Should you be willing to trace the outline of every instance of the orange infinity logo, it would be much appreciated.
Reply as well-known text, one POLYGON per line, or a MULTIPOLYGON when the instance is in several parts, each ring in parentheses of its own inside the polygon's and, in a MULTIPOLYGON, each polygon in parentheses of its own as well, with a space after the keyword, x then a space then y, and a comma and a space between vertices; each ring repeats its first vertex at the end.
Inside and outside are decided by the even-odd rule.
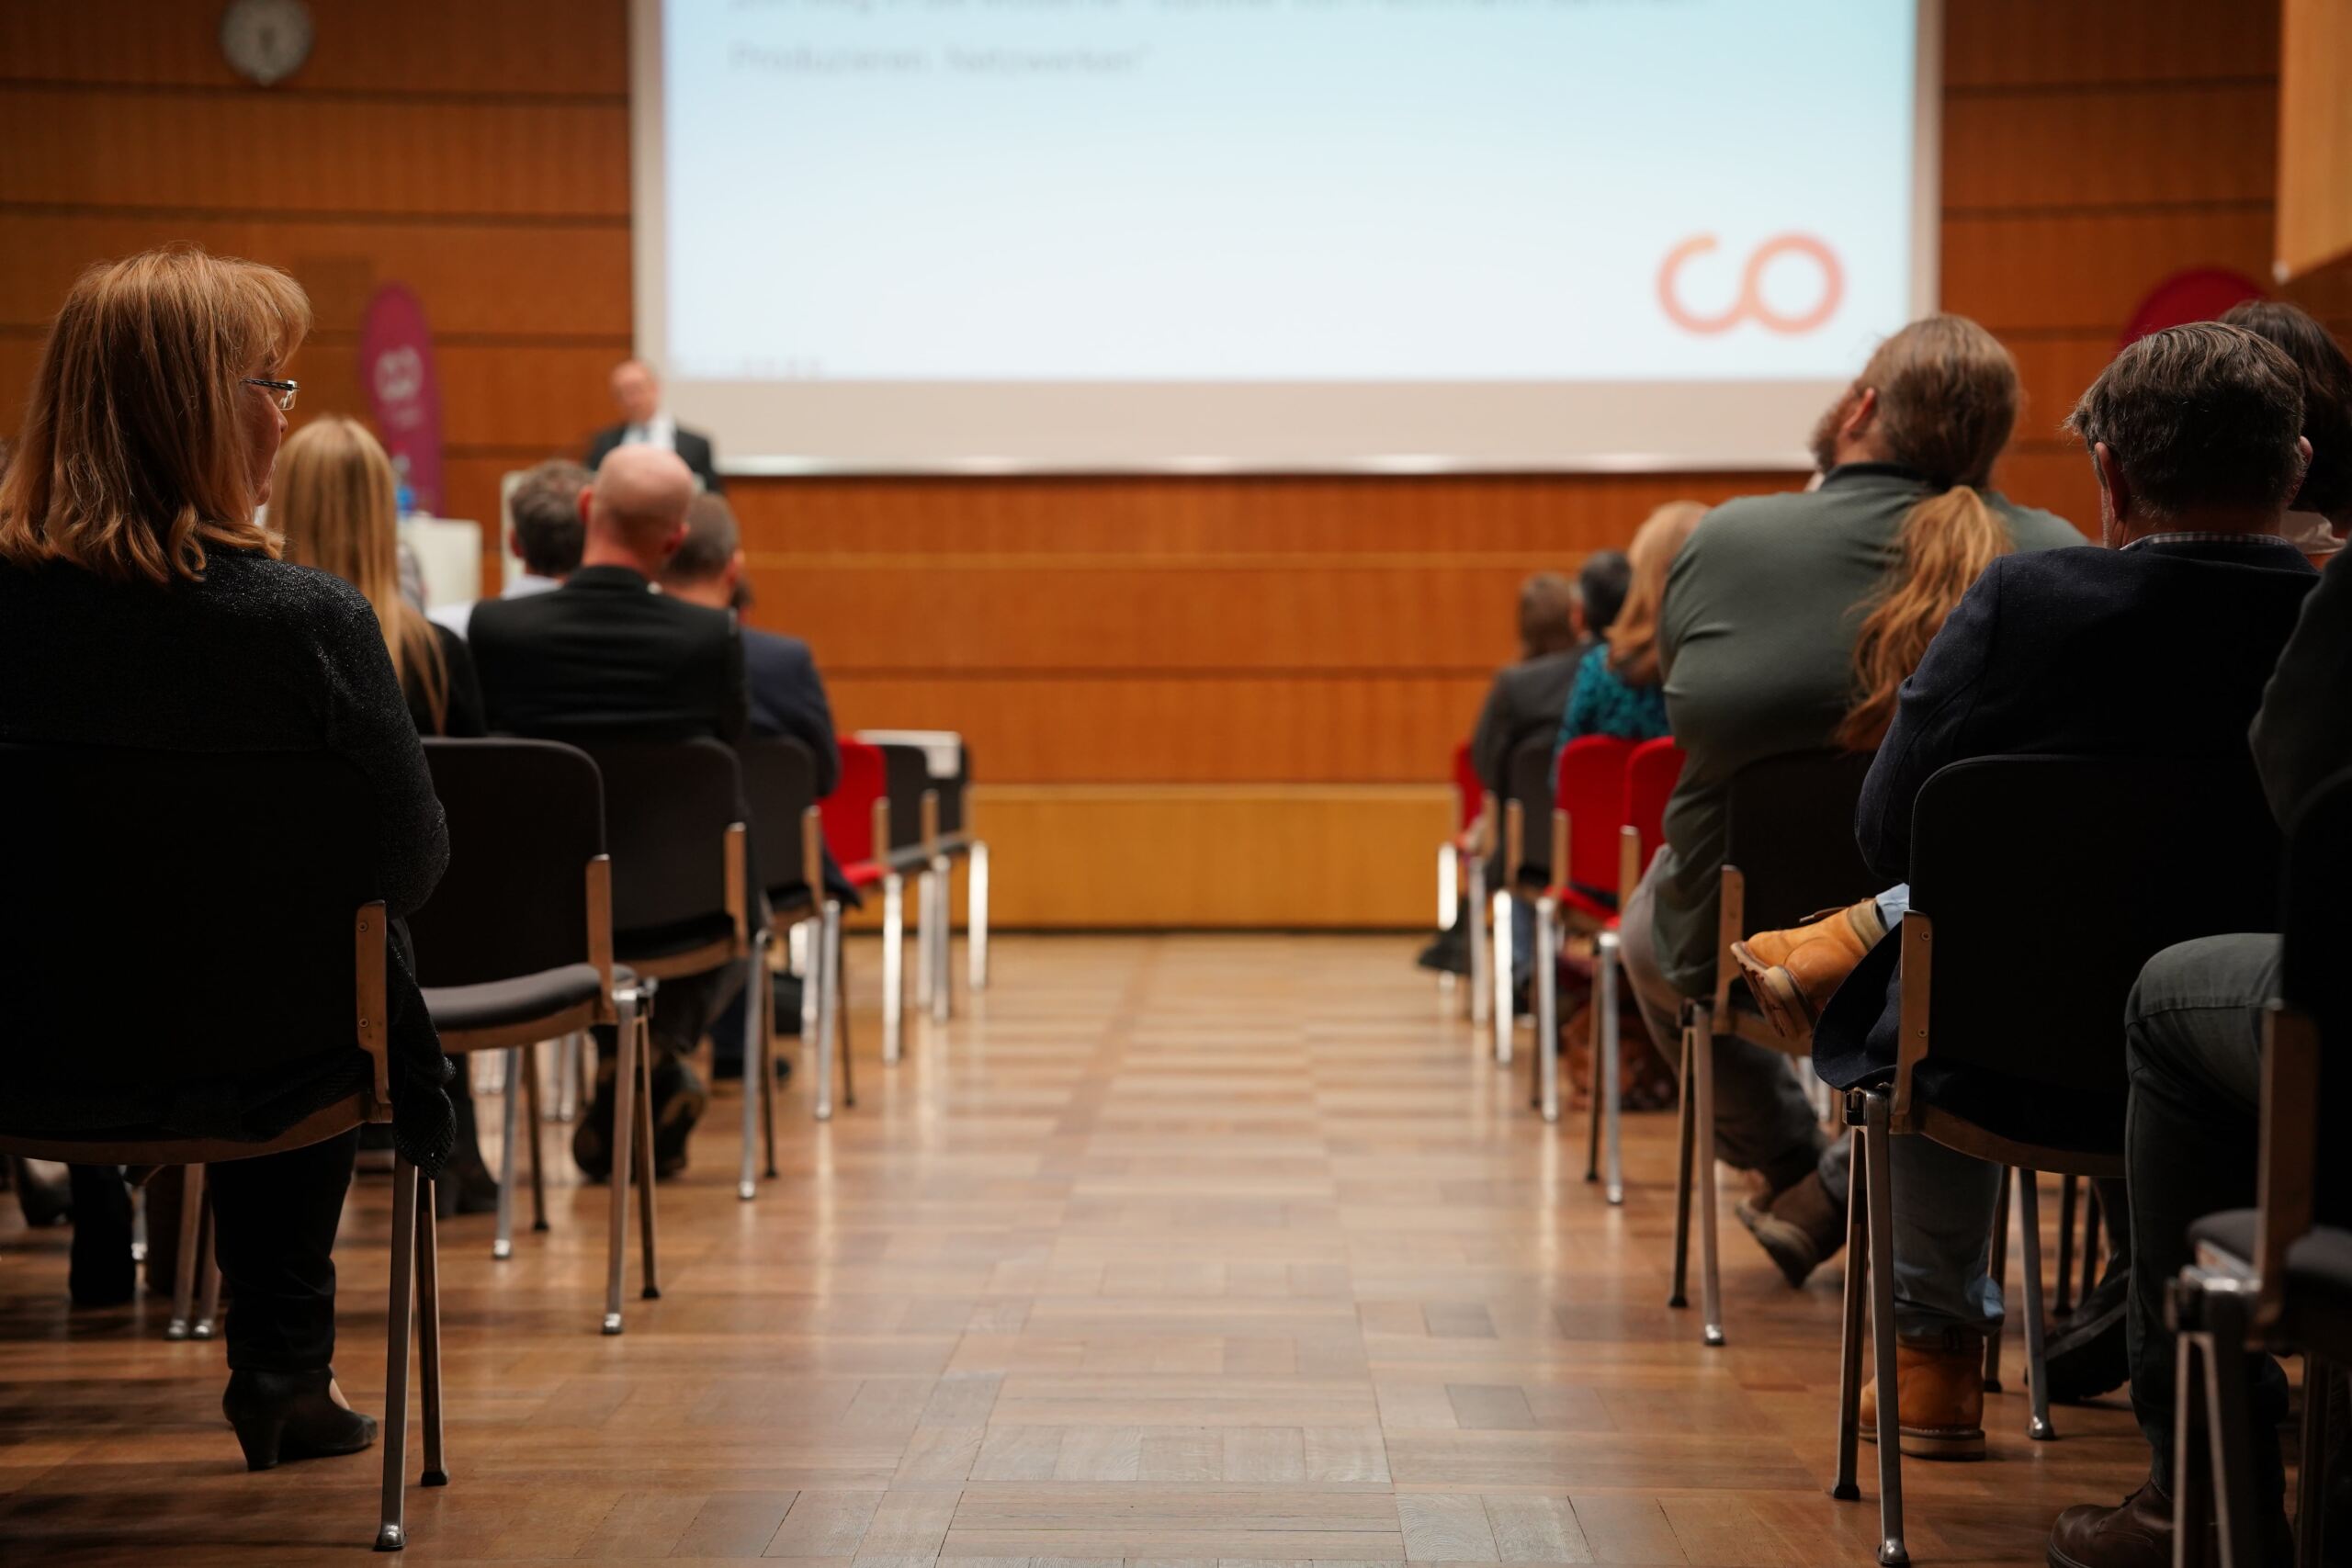
POLYGON ((1836 254, 1823 242, 1810 235, 1792 232, 1775 236, 1758 246, 1747 260, 1737 298, 1726 310, 1713 316, 1694 314, 1678 298, 1679 270, 1690 257, 1716 249, 1718 242, 1713 234, 1700 234, 1683 242, 1667 254, 1657 277, 1659 302, 1668 319, 1687 332, 1701 334, 1723 333, 1748 317, 1770 331, 1792 335, 1810 332, 1828 321, 1841 301, 1845 281, 1836 254), (1815 261, 1821 272, 1821 296, 1813 308, 1798 315, 1784 315, 1774 310, 1763 298, 1760 286, 1763 274, 1773 260, 1785 254, 1800 254, 1815 261))

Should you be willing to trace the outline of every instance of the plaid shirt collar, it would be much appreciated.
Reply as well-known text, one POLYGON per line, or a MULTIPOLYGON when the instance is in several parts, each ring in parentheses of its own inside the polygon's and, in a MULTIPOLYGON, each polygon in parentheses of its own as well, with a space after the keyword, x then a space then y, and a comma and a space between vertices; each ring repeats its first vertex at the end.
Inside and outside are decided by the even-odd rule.
POLYGON ((2267 547, 2277 546, 2293 548, 2291 542, 2276 534, 2190 530, 2147 535, 2133 540, 2120 547, 2127 551, 2152 545, 2210 544, 2267 547))

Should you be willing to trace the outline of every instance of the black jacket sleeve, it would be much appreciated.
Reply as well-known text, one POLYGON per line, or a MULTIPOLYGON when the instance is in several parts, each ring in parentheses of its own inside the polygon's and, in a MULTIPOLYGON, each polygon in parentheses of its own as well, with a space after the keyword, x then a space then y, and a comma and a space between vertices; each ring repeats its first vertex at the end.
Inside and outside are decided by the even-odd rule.
POLYGON ((809 649, 796 639, 784 643, 783 679, 778 681, 775 694, 787 735, 808 746, 813 758, 816 792, 820 798, 831 795, 838 784, 841 768, 840 752, 829 699, 809 649))
POLYGON ((1943 765, 1971 754, 1964 741, 1980 687, 1993 653, 2004 567, 2009 558, 1996 559, 1970 589, 1929 646, 1920 664, 1902 687, 1895 716, 1866 779, 1858 808, 1857 831, 1860 851, 1874 874, 1891 884, 1907 880, 1913 809, 1922 786, 1943 765))
POLYGON ((369 781, 378 805, 379 888, 392 916, 402 916, 422 906, 447 868, 449 848, 446 822, 413 722, 372 611, 357 592, 337 582, 322 603, 313 625, 323 677, 327 749, 347 759, 369 781))
POLYGON ((2282 828, 2290 825, 2297 809, 2319 783, 2352 763, 2352 549, 2335 557, 2302 605, 2299 620, 2267 687, 2251 732, 2254 758, 2273 814, 2282 828))

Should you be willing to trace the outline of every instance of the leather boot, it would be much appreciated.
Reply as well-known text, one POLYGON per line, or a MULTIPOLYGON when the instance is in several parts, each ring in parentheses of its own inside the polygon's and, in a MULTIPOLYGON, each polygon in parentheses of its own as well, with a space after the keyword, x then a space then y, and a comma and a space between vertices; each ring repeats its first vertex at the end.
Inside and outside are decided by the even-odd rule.
MULTIPOLYGON (((1986 1449, 1983 1424, 1983 1343, 1976 1335, 1956 1334, 1929 1340, 1899 1340, 1896 1348, 1900 1450, 1904 1455, 1930 1460, 1960 1461, 1983 1459, 1986 1449)), ((1877 1441, 1877 1382, 1874 1377, 1860 1392, 1860 1434, 1865 1441, 1877 1441)))
MULTIPOLYGON (((2056 1520, 2048 1543, 2047 1561, 2052 1568, 2169 1568, 2174 1560, 2173 1501, 2149 1481, 2116 1508, 2084 1504, 2068 1508, 2056 1520)), ((2294 1562, 2294 1541, 2283 1508, 2274 1506, 2257 1521, 2262 1562, 2283 1564, 2294 1562)), ((2191 1553, 2196 1561, 2209 1560, 2203 1553, 2191 1553)))
POLYGON ((1808 1036, 1831 995, 1886 931, 1875 900, 1864 900, 1798 928, 1755 933, 1730 949, 1760 1008, 1781 1037, 1795 1040, 1808 1036))
POLYGON ((282 1461, 344 1455, 363 1450, 374 1442, 379 1428, 373 1416, 353 1411, 343 1400, 330 1368, 291 1372, 239 1370, 232 1372, 221 1403, 252 1471, 270 1470, 282 1461))
POLYGON ((1773 1260, 1792 1287, 1802 1287, 1811 1273, 1842 1247, 1847 1232, 1847 1206, 1832 1198, 1815 1169, 1788 1189, 1763 1201, 1751 1197, 1739 1202, 1735 1214, 1773 1260))

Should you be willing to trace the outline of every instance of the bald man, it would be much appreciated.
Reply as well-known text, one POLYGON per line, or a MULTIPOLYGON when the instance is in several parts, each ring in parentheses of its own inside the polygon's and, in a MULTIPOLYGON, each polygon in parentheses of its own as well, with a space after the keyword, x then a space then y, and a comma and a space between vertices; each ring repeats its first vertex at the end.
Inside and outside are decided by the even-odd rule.
POLYGON ((614 368, 608 385, 622 421, 597 432, 592 439, 584 461, 593 471, 615 450, 629 445, 646 445, 675 453, 711 492, 725 489, 715 468, 715 449, 708 435, 678 426, 662 407, 660 380, 651 365, 632 357, 614 368))
MULTIPOLYGON (((473 613, 469 638, 492 732, 581 742, 671 741, 707 737, 731 743, 744 731, 746 707, 743 645, 733 611, 707 607, 660 593, 653 585, 684 537, 695 480, 676 454, 645 445, 613 451, 579 498, 585 536, 582 563, 560 587, 530 597, 483 602, 473 613)), ((665 1177, 684 1168, 687 1134, 707 1100, 684 1060, 742 978, 723 969, 662 982, 651 1017, 657 1172, 665 1177)), ((609 1030, 602 1032, 607 1064, 594 1103, 574 1133, 574 1154, 584 1173, 600 1179, 609 1168, 613 1113, 609 1030)))

